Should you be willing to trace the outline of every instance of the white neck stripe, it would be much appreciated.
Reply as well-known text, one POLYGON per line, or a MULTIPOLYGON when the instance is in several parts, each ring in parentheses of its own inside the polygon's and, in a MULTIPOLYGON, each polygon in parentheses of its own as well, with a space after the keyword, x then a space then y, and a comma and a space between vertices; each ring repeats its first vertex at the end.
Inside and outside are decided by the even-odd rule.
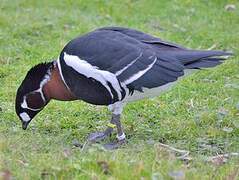
POLYGON ((60 61, 59 56, 57 60, 57 64, 60 74, 60 76, 64 84, 67 88, 69 91, 70 89, 66 83, 64 78, 62 72, 60 61))

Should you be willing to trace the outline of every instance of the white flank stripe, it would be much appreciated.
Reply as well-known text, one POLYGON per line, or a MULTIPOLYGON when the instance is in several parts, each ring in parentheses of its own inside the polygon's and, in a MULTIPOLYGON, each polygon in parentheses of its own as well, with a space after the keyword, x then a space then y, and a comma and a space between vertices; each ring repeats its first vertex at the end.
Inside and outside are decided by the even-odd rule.
POLYGON ((139 78, 143 75, 149 70, 151 69, 157 60, 157 57, 155 57, 154 61, 145 69, 138 72, 132 76, 128 79, 126 79, 123 83, 127 85, 131 83, 139 78))
POLYGON ((121 88, 119 83, 116 77, 113 73, 106 71, 97 69, 99 68, 95 66, 93 66, 87 62, 81 59, 77 56, 73 55, 68 55, 65 51, 64 54, 64 59, 66 64, 74 69, 81 74, 87 77, 87 78, 91 78, 90 77, 98 81, 107 89, 113 99, 113 95, 111 91, 109 85, 108 87, 107 81, 111 83, 112 85, 112 86, 117 93, 118 94, 118 98, 121 99, 121 88))
POLYGON ((139 56, 126 66, 122 69, 116 72, 115 75, 118 76, 128 68, 134 63, 141 57, 142 57, 143 53, 141 52, 139 56))

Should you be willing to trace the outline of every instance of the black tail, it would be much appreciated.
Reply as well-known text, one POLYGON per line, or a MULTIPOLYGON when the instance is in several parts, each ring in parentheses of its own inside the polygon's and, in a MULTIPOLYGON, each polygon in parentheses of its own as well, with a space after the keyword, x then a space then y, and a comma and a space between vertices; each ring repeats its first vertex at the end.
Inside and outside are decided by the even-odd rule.
POLYGON ((209 51, 203 50, 205 51, 199 50, 179 50, 181 51, 176 51, 174 52, 175 57, 181 61, 187 69, 196 69, 213 67, 218 65, 222 63, 226 58, 221 56, 229 56, 233 55, 233 54, 229 52, 219 51, 209 51))

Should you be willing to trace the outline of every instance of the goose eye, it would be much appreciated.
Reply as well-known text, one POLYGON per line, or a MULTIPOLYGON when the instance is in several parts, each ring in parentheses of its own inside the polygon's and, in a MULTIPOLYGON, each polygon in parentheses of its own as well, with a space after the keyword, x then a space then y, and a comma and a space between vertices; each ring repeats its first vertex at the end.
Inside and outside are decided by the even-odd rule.
POLYGON ((44 101, 41 96, 40 92, 32 92, 34 93, 29 93, 26 97, 26 101, 29 108, 35 109, 39 109, 43 107, 44 105, 44 101))

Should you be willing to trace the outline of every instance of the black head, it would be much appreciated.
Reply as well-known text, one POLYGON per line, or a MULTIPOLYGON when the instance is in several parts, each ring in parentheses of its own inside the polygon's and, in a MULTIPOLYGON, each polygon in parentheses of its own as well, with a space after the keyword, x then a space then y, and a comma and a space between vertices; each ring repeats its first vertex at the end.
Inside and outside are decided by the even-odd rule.
POLYGON ((35 117, 36 114, 40 112, 49 101, 45 95, 43 91, 43 87, 50 79, 51 68, 54 66, 52 61, 51 63, 42 63, 37 65, 29 70, 25 78, 18 89, 16 97, 15 106, 16 113, 22 122, 22 129, 26 129, 31 120, 35 117))

